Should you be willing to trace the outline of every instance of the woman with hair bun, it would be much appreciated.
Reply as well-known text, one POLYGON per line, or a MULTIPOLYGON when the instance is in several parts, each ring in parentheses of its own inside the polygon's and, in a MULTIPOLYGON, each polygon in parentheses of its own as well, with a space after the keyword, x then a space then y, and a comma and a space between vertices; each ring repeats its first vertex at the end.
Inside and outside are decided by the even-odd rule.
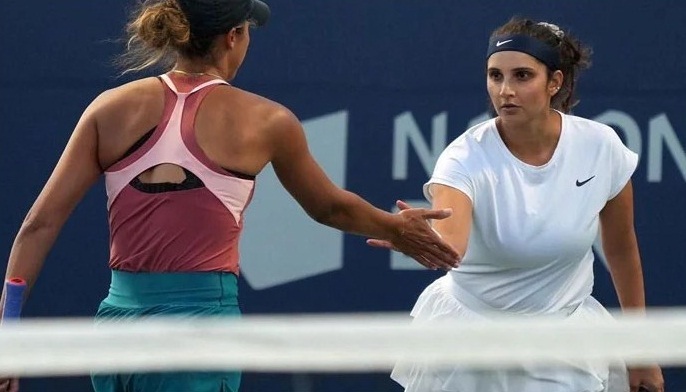
MULTIPOLYGON (((459 255, 432 230, 427 220, 448 218, 450 210, 414 209, 399 201, 400 212, 394 215, 374 207, 363 199, 332 184, 310 154, 301 124, 288 108, 229 84, 242 64, 250 42, 250 27, 264 25, 271 14, 267 5, 259 0, 147 0, 133 13, 129 25, 127 51, 120 60, 127 73, 155 66, 167 67, 161 76, 139 79, 100 94, 85 110, 49 180, 22 224, 11 251, 6 276, 24 278, 29 288, 36 281, 43 263, 62 226, 88 189, 104 174, 110 232, 110 266, 112 273, 109 293, 98 308, 97 320, 122 320, 145 317, 166 316, 194 317, 199 316, 237 317, 241 312, 238 305, 239 239, 244 226, 244 214, 253 194, 256 177, 266 165, 271 163, 281 183, 315 221, 344 231, 382 239, 385 243, 431 269, 449 269, 458 263, 459 255)), ((239 391, 240 373, 236 371, 93 375, 93 388, 98 392, 200 392, 239 391)), ((0 392, 18 390, 17 379, 0 379, 0 392)))

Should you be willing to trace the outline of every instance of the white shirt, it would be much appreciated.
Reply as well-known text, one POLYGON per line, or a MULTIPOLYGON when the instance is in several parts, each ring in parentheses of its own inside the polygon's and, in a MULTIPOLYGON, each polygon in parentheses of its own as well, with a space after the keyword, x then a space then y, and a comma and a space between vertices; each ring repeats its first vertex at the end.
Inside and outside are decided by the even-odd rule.
POLYGON ((473 206, 473 224, 466 253, 460 266, 450 272, 459 287, 486 305, 495 309, 528 314, 550 313, 579 304, 592 293, 593 281, 593 254, 591 248, 598 231, 599 213, 609 199, 617 195, 628 182, 638 163, 638 156, 625 147, 613 129, 598 122, 561 113, 562 127, 559 142, 550 161, 542 166, 532 166, 517 159, 508 149, 500 137, 493 118, 468 130, 449 145, 439 157, 432 177, 424 187, 425 196, 431 201, 430 184, 441 184, 456 188, 471 199, 473 206))

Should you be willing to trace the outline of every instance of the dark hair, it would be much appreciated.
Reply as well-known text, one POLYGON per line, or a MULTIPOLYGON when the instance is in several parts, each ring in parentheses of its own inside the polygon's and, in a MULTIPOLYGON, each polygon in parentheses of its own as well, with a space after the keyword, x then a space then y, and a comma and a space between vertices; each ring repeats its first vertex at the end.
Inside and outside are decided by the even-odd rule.
MULTIPOLYGON (((575 85, 580 71, 589 67, 591 63, 590 58, 592 52, 591 48, 583 44, 568 32, 562 30, 554 24, 538 22, 518 17, 513 17, 508 22, 494 30, 491 36, 491 40, 501 36, 512 35, 526 35, 539 40, 549 46, 558 50, 560 69, 564 76, 561 88, 552 98, 550 106, 565 113, 569 113, 578 102, 575 97, 575 85)), ((548 67, 548 78, 555 70, 548 67)))
POLYGON ((145 0, 134 9, 126 26, 126 51, 115 62, 124 69, 123 73, 142 70, 154 66, 171 67, 179 55, 190 58, 210 58, 212 54, 212 47, 217 35, 227 32, 248 19, 250 12, 250 0, 226 0, 221 2, 197 0, 145 0), (216 5, 220 3, 221 9, 216 5))

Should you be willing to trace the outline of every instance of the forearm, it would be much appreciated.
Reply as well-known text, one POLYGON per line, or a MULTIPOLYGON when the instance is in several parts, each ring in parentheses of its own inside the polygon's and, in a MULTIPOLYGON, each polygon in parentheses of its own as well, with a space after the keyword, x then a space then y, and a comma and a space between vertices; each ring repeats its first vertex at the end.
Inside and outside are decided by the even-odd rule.
POLYGON ((372 205, 354 193, 343 190, 339 197, 336 197, 327 208, 322 211, 319 215, 314 217, 318 222, 337 229, 348 232, 374 238, 388 239, 402 233, 402 217, 390 213, 377 208, 372 205))
POLYGON ((624 311, 634 311, 638 310, 643 311, 645 308, 645 296, 644 283, 640 259, 637 253, 632 252, 622 254, 606 254, 608 263, 614 286, 621 306, 624 311))
MULTIPOLYGON (((29 222, 25 222, 20 229, 16 237, 10 253, 6 274, 6 279, 14 277, 19 277, 25 280, 27 285, 25 298, 37 279, 46 257, 59 232, 59 228, 48 225, 33 224, 29 222)), ((4 297, 5 293, 3 292, 0 304, 4 304, 4 297)))

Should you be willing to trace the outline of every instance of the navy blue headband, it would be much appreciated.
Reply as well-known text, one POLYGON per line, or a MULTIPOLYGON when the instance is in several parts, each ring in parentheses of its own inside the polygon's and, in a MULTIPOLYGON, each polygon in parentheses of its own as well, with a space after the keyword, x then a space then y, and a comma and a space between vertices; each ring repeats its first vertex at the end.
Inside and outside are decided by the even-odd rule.
POLYGON ((507 35, 493 38, 489 43, 487 55, 487 59, 494 53, 502 51, 516 51, 525 53, 534 57, 548 66, 548 68, 554 71, 560 69, 560 56, 558 50, 535 38, 525 35, 507 35))

